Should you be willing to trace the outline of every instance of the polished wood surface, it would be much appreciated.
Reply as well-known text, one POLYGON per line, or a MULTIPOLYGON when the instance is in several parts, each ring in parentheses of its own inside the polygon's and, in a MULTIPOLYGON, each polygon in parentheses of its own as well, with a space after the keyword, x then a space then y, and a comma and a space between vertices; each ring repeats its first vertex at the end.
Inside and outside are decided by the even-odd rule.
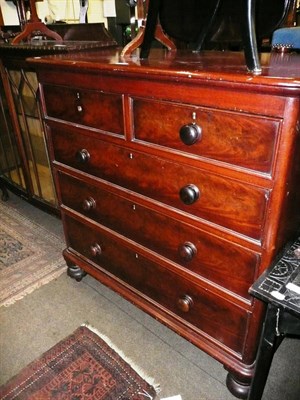
POLYGON ((300 93, 300 56, 296 54, 264 54, 260 56, 262 68, 261 76, 247 72, 242 53, 206 52, 195 54, 182 51, 172 54, 162 50, 152 51, 148 60, 120 55, 122 50, 112 49, 30 59, 38 74, 50 154, 65 230, 67 247, 64 253, 70 275, 79 280, 87 272, 125 297, 224 364, 229 372, 227 386, 237 396, 246 398, 253 373, 258 342, 264 311, 263 305, 249 297, 248 289, 258 276, 266 269, 285 243, 297 235, 300 218, 299 199, 300 150, 299 135, 300 93))
POLYGON ((64 209, 70 208, 95 221, 100 221, 105 226, 152 250, 202 277, 223 286, 243 297, 245 301, 250 302, 250 297, 248 293, 249 284, 253 281, 255 270, 259 261, 258 253, 234 244, 229 245, 228 241, 214 235, 209 235, 200 227, 179 221, 175 217, 167 216, 162 212, 151 210, 139 199, 125 192, 113 191, 111 187, 102 182, 88 181, 84 180, 80 177, 75 178, 66 173, 59 172, 59 176, 61 195, 64 209), (228 280, 232 270, 239 270, 239 274, 228 280), (188 249, 193 246, 196 250, 195 254, 188 249), (129 217, 124 219, 124 214, 129 217))
MULTIPOLYGON (((159 49, 153 49, 148 59, 139 59, 139 52, 131 56, 121 56, 122 49, 106 50, 76 53, 65 55, 56 55, 34 60, 34 65, 40 68, 44 65, 49 66, 72 68, 73 72, 82 70, 112 72, 115 76, 119 73, 125 76, 133 74, 137 78, 140 74, 150 80, 160 81, 165 78, 170 80, 179 79, 182 83, 198 81, 208 81, 211 86, 217 84, 221 87, 225 87, 232 83, 246 83, 248 88, 257 90, 257 85, 262 84, 279 92, 282 86, 286 91, 290 86, 293 91, 300 86, 299 80, 300 56, 294 53, 289 53, 284 55, 273 53, 260 53, 260 59, 262 70, 261 74, 254 75, 247 71, 244 61, 244 55, 240 52, 205 51, 198 53, 180 50, 175 53, 159 49)), ((58 83, 62 80, 57 76, 58 83)))

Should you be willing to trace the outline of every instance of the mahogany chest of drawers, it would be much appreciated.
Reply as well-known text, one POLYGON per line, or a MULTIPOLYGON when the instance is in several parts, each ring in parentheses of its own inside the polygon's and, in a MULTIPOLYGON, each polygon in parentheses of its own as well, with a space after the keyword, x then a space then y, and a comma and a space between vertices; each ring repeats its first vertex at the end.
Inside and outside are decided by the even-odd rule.
POLYGON ((87 272, 104 283, 221 362, 229 372, 227 386, 236 396, 245 397, 252 377, 264 306, 249 295, 248 289, 286 243, 296 237, 299 225, 300 165, 299 130, 300 74, 299 55, 263 55, 263 74, 257 77, 247 73, 242 55, 238 53, 169 54, 157 49, 147 61, 135 57, 121 58, 117 49, 95 52, 31 59, 39 78, 41 99, 48 139, 48 145, 64 226, 67 246, 64 252, 69 274, 79 280, 87 272))

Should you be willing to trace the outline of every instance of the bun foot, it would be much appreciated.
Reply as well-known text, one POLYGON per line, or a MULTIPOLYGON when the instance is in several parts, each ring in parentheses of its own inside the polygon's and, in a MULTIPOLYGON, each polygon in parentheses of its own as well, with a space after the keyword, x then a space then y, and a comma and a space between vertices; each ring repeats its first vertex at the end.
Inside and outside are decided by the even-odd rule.
POLYGON ((80 282, 84 276, 86 276, 87 273, 82 269, 79 267, 75 265, 70 265, 72 266, 68 266, 67 273, 67 275, 74 279, 78 282, 80 282))
POLYGON ((247 399, 250 388, 250 381, 248 382, 242 382, 240 381, 234 376, 230 373, 228 373, 226 380, 226 384, 229 391, 236 397, 240 399, 247 399))

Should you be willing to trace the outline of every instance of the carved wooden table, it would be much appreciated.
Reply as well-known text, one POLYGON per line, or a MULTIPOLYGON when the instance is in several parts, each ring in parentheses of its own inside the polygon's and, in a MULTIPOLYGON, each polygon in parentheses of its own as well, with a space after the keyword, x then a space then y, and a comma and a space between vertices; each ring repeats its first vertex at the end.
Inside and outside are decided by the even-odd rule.
POLYGON ((295 54, 279 56, 267 54, 261 55, 262 74, 257 76, 247 73, 243 53, 205 52, 197 54, 186 52, 169 53, 154 48, 147 60, 140 59, 138 55, 121 57, 121 51, 113 49, 75 54, 50 56, 30 60, 38 74, 50 156, 65 230, 67 247, 64 252, 69 274, 79 280, 87 273, 104 283, 222 363, 229 372, 227 386, 237 396, 246 399, 254 370, 255 359, 265 310, 264 305, 249 294, 249 288, 270 264, 287 241, 295 238, 300 220, 300 146, 299 135, 300 97, 300 56, 295 54))
POLYGON ((264 302, 268 304, 267 311, 257 357, 253 380, 251 386, 248 400, 260 400, 264 389, 273 357, 278 347, 285 335, 295 335, 300 337, 300 239, 298 238, 293 244, 286 249, 280 259, 255 282, 250 289, 250 293, 264 302))

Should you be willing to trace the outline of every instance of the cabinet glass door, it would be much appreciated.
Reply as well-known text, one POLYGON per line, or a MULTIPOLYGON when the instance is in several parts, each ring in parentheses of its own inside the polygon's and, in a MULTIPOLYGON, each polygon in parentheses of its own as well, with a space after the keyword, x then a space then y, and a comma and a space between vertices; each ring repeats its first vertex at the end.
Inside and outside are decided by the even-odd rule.
POLYGON ((40 199, 47 203, 57 206, 57 202, 49 162, 45 138, 43 120, 42 120, 40 107, 37 96, 38 88, 37 78, 35 72, 29 71, 22 68, 20 69, 10 69, 6 71, 13 99, 17 123, 25 157, 24 162, 24 167, 28 176, 27 188, 33 197, 40 199))
POLYGON ((25 190, 26 188, 21 161, 12 124, 12 122, 4 91, 2 80, 0 80, 0 174, 19 188, 25 190))

